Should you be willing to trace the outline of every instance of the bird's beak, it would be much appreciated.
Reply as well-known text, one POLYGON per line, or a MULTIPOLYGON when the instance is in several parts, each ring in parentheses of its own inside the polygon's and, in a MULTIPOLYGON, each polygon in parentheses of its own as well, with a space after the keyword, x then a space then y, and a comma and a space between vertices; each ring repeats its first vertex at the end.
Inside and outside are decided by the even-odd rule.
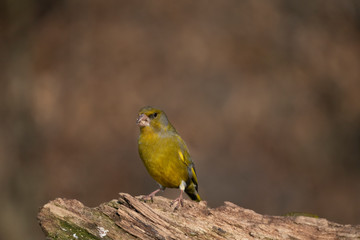
POLYGON ((138 118, 136 122, 138 126, 142 127, 149 126, 150 124, 150 120, 148 116, 144 114, 141 114, 138 118))

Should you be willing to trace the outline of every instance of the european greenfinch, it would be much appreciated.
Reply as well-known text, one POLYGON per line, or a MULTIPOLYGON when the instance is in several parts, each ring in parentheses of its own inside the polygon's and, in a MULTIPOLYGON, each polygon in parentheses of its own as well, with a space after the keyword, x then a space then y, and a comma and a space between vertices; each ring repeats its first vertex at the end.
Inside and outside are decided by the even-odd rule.
POLYGON ((165 190, 165 188, 179 188, 181 192, 179 197, 173 201, 182 204, 182 195, 184 191, 192 200, 201 201, 201 199, 198 193, 198 183, 195 168, 187 147, 185 143, 172 125, 163 111, 149 106, 140 109, 137 120, 137 124, 140 128, 140 134, 138 140, 138 146, 139 154, 147 170, 154 180, 159 184, 160 188, 149 194, 146 198, 151 199, 161 190, 165 190))

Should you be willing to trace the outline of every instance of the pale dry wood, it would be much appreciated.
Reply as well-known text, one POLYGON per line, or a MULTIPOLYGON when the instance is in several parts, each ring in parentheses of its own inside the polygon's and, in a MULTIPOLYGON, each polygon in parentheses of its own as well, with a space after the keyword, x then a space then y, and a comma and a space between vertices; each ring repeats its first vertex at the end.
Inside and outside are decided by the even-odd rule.
POLYGON ((85 206, 77 200, 57 199, 48 203, 42 207, 38 215, 39 222, 48 239, 105 239, 109 240, 116 239, 237 239, 360 239, 360 226, 344 225, 331 222, 325 219, 300 216, 294 217, 270 216, 258 214, 251 210, 245 209, 226 201, 223 206, 214 209, 208 207, 204 201, 199 203, 188 200, 184 200, 184 206, 174 210, 174 206, 170 206, 171 200, 161 197, 154 197, 154 202, 145 202, 137 198, 125 193, 120 193, 119 199, 104 203, 94 209, 85 206))

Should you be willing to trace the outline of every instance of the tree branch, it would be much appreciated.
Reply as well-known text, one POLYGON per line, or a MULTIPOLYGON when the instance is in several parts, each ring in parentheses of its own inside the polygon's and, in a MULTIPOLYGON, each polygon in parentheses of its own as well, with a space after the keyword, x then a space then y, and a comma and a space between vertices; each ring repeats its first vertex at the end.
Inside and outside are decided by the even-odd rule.
POLYGON ((161 197, 154 197, 154 202, 142 202, 139 197, 134 197, 125 193, 120 193, 119 199, 104 203, 94 208, 87 207, 77 200, 70 200, 58 198, 48 203, 42 207, 38 215, 39 223, 48 239, 105 239, 109 240, 116 239, 184 239, 188 238, 195 239, 347 239, 360 238, 360 225, 343 225, 331 222, 325 219, 300 216, 287 217, 262 215, 250 210, 242 208, 230 202, 225 202, 223 206, 213 209, 208 207, 204 201, 199 203, 184 199, 184 206, 176 210, 170 206, 171 200, 161 197))

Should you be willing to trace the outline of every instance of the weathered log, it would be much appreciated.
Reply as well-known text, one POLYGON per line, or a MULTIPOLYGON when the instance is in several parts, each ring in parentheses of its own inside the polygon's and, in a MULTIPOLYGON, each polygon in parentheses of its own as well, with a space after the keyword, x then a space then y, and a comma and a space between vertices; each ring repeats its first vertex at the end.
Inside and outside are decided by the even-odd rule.
POLYGON ((109 240, 116 239, 237 239, 360 239, 360 225, 341 225, 322 218, 317 218, 301 216, 270 216, 258 214, 251 210, 242 208, 230 202, 225 202, 223 206, 216 208, 209 208, 204 200, 199 203, 184 199, 184 206, 174 210, 174 206, 170 206, 172 201, 163 197, 154 197, 154 202, 145 202, 141 200, 141 196, 135 197, 125 193, 120 193, 119 199, 104 203, 94 208, 85 207, 80 201, 57 198, 42 207, 38 215, 39 223, 48 239, 105 239, 109 240))

